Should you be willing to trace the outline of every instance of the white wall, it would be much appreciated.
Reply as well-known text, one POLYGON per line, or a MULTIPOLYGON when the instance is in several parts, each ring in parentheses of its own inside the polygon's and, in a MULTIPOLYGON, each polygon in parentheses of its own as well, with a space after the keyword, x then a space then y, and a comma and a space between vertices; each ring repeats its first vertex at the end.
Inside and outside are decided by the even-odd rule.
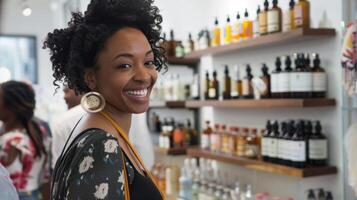
MULTIPOLYGON (((337 99, 338 105, 334 108, 288 109, 212 109, 206 108, 202 110, 201 116, 205 116, 201 120, 202 126, 205 119, 212 119, 218 123, 222 123, 263 128, 267 119, 276 119, 280 120, 293 119, 300 119, 321 120, 324 129, 324 133, 329 137, 330 143, 330 164, 337 166, 341 170, 342 136, 340 103, 341 91, 341 73, 339 61, 340 57, 340 42, 341 38, 340 27, 340 22, 342 19, 342 2, 333 0, 315 0, 311 1, 311 9, 312 27, 318 27, 321 20, 324 16, 328 26, 337 30, 337 34, 336 38, 322 39, 305 43, 283 45, 246 50, 213 57, 208 56, 201 60, 201 78, 206 69, 216 69, 221 75, 223 72, 222 64, 227 64, 231 66, 238 64, 242 67, 249 62, 253 67, 253 71, 254 75, 260 75, 261 62, 265 62, 272 69, 275 57, 298 52, 316 52, 320 53, 322 60, 322 65, 326 70, 329 76, 329 97, 337 99)), ((186 39, 187 32, 193 30, 198 30, 205 27, 211 28, 216 15, 219 19, 222 25, 228 13, 234 19, 237 11, 241 13, 247 8, 252 18, 256 17, 256 11, 258 3, 262 4, 263 1, 257 0, 242 1, 230 0, 211 1, 167 0, 158 0, 157 4, 162 11, 164 18, 164 30, 174 29, 178 39, 186 39)), ((306 189, 312 187, 322 187, 333 191, 335 199, 342 199, 342 174, 316 178, 302 179, 293 178, 248 170, 233 165, 221 164, 222 169, 228 169, 232 176, 236 175, 242 179, 243 183, 253 183, 255 191, 270 191, 273 195, 292 196, 296 199, 303 199, 306 189)), ((288 1, 281 1, 280 5, 285 10, 288 6, 288 1)), ((235 71, 231 68, 231 74, 235 71)))
POLYGON ((3 0, 0 28, 0 34, 14 34, 31 35, 37 37, 37 48, 38 70, 39 84, 36 88, 37 102, 37 106, 36 115, 48 120, 51 120, 51 116, 66 109, 62 96, 61 89, 55 97, 54 94, 55 88, 52 83, 53 79, 52 74, 52 65, 49 58, 49 54, 48 50, 43 50, 42 48, 44 40, 48 32, 52 31, 55 26, 53 26, 54 22, 53 12, 50 8, 50 0, 28 0, 28 5, 32 8, 32 13, 30 16, 26 17, 22 15, 22 5, 20 0, 3 0))

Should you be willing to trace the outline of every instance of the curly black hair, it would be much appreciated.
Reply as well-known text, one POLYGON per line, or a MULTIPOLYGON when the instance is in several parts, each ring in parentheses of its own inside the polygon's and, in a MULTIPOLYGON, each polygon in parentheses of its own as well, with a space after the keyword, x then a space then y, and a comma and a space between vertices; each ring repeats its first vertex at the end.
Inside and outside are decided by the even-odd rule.
POLYGON ((159 9, 153 5, 153 0, 92 0, 88 6, 87 10, 84 14, 80 13, 72 13, 72 18, 68 24, 68 27, 63 29, 56 29, 48 34, 43 46, 44 49, 49 48, 50 50, 54 80, 53 84, 59 88, 58 82, 62 82, 78 93, 84 93, 90 91, 84 80, 84 72, 88 69, 96 68, 97 55, 104 47, 105 42, 116 32, 120 29, 126 27, 131 27, 141 30, 147 38, 153 51, 156 69, 159 71, 163 68, 167 70, 165 51, 159 44, 163 39, 161 36, 161 29, 162 17, 159 13, 159 9))

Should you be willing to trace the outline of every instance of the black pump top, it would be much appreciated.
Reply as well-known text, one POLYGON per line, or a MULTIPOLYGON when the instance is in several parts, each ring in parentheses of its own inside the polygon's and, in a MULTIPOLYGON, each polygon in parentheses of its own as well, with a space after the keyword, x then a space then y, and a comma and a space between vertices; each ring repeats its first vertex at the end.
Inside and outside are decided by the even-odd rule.
POLYGON ((311 134, 313 129, 312 122, 311 121, 307 121, 305 128, 305 130, 307 134, 311 134))
POLYGON ((247 19, 249 16, 248 11, 246 7, 244 15, 247 19))
POLYGON ((226 20, 228 24, 230 22, 230 18, 231 17, 227 16, 227 20, 226 20))
POLYGON ((236 19, 239 20, 240 20, 240 16, 239 12, 237 12, 236 19))
POLYGON ((261 5, 258 5, 257 14, 258 15, 259 15, 261 11, 260 6, 261 5))
POLYGON ((276 7, 278 3, 278 0, 273 0, 273 7, 276 7))
POLYGON ((264 63, 263 62, 262 68, 261 68, 263 76, 268 76, 269 75, 268 70, 269 70, 266 64, 264 63))
POLYGON ((229 74, 229 70, 228 65, 225 65, 225 67, 224 72, 227 77, 229 74))
POLYGON ((246 71, 249 75, 251 72, 251 68, 249 64, 247 64, 246 67, 246 71))
POLYGON ((310 189, 308 192, 308 199, 311 200, 309 199, 313 200, 311 199, 316 199, 316 197, 313 190, 310 189))
POLYGON ((192 35, 193 34, 189 33, 189 40, 192 40, 192 35))
POLYGON ((209 79, 209 73, 210 72, 206 71, 206 78, 209 79))
POLYGON ((317 120, 315 127, 315 132, 316 134, 320 134, 322 131, 322 127, 319 120, 318 122, 317 120))
POLYGON ((279 132, 279 126, 278 121, 275 121, 272 126, 273 132, 279 132))
POLYGON ((293 9, 295 5, 295 1, 294 0, 290 0, 289 5, 290 9, 293 9))
POLYGON ((316 53, 314 54, 313 55, 314 59, 313 60, 313 66, 317 68, 318 67, 320 67, 320 63, 321 63, 319 56, 320 55, 316 53))
POLYGON ((282 65, 280 57, 277 57, 276 60, 275 64, 276 68, 277 73, 278 72, 281 72, 281 63, 282 65))
POLYGON ((290 55, 286 56, 285 61, 285 71, 292 71, 291 65, 292 63, 290 56, 288 56, 290 55))
POLYGON ((268 120, 266 125, 266 129, 267 131, 271 131, 272 127, 271 121, 269 120, 268 120))
POLYGON ((216 69, 215 71, 214 69, 213 76, 215 80, 217 76, 217 74, 216 69))
POLYGON ((215 19, 215 25, 219 25, 219 22, 217 16, 215 19))
POLYGON ((264 5, 265 12, 266 11, 270 10, 269 9, 269 4, 268 0, 265 0, 264 5))

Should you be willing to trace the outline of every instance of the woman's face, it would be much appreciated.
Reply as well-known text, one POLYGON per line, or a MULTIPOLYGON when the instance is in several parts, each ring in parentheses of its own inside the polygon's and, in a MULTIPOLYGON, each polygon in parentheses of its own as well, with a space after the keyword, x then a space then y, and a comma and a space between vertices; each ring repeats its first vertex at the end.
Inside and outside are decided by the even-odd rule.
POLYGON ((154 64, 154 55, 150 45, 146 37, 140 30, 132 28, 122 28, 111 37, 108 39, 104 48, 98 55, 97 64, 99 68, 98 70, 93 72, 93 86, 89 82, 89 87, 95 91, 97 91, 103 95, 108 105, 122 112, 129 113, 141 113, 146 111, 148 107, 150 94, 153 86, 157 78, 156 66, 154 64))

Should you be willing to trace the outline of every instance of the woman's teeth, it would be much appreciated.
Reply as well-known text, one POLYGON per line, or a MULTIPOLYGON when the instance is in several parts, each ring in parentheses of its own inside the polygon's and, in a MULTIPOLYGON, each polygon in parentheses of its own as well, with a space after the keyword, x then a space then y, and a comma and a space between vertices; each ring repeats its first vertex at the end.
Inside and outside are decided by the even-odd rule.
POLYGON ((126 92, 127 94, 140 97, 145 97, 147 95, 148 91, 148 89, 144 89, 142 90, 131 90, 126 92))

